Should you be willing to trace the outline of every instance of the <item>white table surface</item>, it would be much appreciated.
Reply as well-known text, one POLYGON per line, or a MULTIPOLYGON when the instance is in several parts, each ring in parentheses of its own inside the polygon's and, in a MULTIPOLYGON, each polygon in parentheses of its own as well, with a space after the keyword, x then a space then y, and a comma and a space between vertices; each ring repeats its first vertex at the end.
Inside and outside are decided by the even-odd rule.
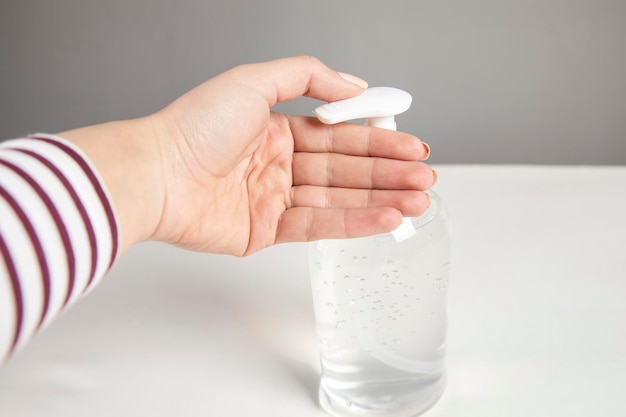
MULTIPOLYGON (((626 167, 439 166, 440 182, 436 188, 448 205, 453 221, 453 264, 451 285, 448 360, 448 387, 441 401, 424 416, 568 416, 626 416, 626 167)), ((190 253, 160 244, 143 244, 126 253, 100 286, 43 332, 0 371, 0 417, 61 416, 242 416, 325 416, 317 405, 318 360, 305 244, 280 245, 245 259, 190 253)))

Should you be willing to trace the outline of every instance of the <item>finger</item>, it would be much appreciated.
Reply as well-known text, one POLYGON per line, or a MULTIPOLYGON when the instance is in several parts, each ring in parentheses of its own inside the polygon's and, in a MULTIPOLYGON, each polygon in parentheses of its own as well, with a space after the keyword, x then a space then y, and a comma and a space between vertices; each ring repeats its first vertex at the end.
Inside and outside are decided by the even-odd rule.
POLYGON ((430 154, 430 147, 418 138, 407 133, 347 123, 342 123, 335 125, 326 125, 311 117, 295 116, 288 118, 294 139, 295 152, 329 152, 363 156, 371 156, 407 160, 426 160, 430 154))
POLYGON ((337 238, 354 238, 389 232, 399 226, 402 220, 400 212, 390 207, 346 209, 329 209, 305 207, 295 207, 284 212, 279 222, 275 243, 312 241, 313 240, 337 238))
POLYGON ((422 214, 430 205, 428 194, 422 191, 371 190, 351 189, 331 187, 305 186, 293 187, 292 196, 292 206, 297 207, 338 208, 357 208, 390 207, 397 209, 405 216, 413 217, 422 214))
POLYGON ((309 56, 299 56, 261 63, 238 66, 223 74, 224 77, 231 78, 236 82, 247 86, 261 93, 266 99, 270 106, 280 102, 287 101, 304 95, 313 98, 326 101, 335 101, 356 96, 362 93, 367 86, 364 81, 354 76, 332 70, 316 58, 309 56))
POLYGON ((391 159, 351 156, 333 153, 310 153, 298 152, 293 155, 292 169, 293 175, 293 185, 314 185, 321 186, 369 189, 426 190, 434 184, 436 178, 432 168, 423 162, 407 161, 402 161, 391 159))

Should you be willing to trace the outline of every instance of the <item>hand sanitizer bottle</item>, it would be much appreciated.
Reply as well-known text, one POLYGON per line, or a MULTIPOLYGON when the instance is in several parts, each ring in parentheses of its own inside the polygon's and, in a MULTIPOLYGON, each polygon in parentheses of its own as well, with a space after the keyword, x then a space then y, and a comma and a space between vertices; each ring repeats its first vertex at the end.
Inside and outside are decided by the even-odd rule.
MULTIPOLYGON (((322 371, 319 395, 321 406, 333 416, 409 417, 420 414, 432 406, 444 392, 447 291, 450 267, 450 228, 446 210, 438 195, 428 190, 431 200, 430 208, 419 217, 403 219, 403 223, 394 232, 365 238, 315 241, 309 245, 309 261, 322 371)), ((357 97, 320 106, 314 113, 322 122, 332 124, 354 119, 367 118, 367 125, 395 130, 394 115, 404 112, 411 106, 411 95, 395 88, 378 87, 369 89, 357 97)))

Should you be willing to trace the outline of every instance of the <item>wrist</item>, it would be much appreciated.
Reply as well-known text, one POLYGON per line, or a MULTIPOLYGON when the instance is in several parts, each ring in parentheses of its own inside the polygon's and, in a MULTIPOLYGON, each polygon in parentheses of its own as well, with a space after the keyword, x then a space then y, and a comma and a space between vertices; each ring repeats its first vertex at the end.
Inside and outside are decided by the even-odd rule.
POLYGON ((164 198, 160 178, 160 163, 159 152, 155 138, 155 126, 151 117, 113 122, 81 128, 60 133, 60 136, 74 143, 85 153, 100 175, 112 201, 118 224, 120 254, 135 244, 151 237, 159 221, 164 198))

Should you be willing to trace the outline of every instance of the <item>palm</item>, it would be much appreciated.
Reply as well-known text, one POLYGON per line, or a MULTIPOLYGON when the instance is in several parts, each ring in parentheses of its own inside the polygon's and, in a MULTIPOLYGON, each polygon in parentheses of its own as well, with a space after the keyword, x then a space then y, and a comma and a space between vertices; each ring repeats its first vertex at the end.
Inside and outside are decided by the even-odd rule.
POLYGON ((267 103, 249 91, 239 92, 233 96, 242 98, 232 105, 243 114, 237 115, 244 123, 232 123, 224 121, 223 135, 194 135, 195 129, 187 129, 183 122, 180 130, 185 138, 183 148, 179 145, 175 151, 180 155, 169 181, 173 183, 168 188, 176 193, 167 200, 161 227, 167 229, 175 243, 188 249, 244 255, 258 250, 274 243, 278 224, 282 213, 290 206, 290 192, 292 185, 292 165, 294 141, 287 118, 283 115, 269 112, 267 103))
MULTIPOLYGON (((242 179, 246 185, 248 212, 242 209, 241 216, 249 216, 248 236, 243 236, 241 248, 245 248, 245 253, 250 253, 270 245, 275 242, 279 222, 282 215, 292 204, 291 191, 293 183, 292 167, 294 143, 292 132, 288 129, 288 121, 284 115, 273 113, 268 128, 261 137, 258 146, 249 159, 248 168, 245 172, 242 179)), ((240 231, 244 234, 245 228, 240 231)))

